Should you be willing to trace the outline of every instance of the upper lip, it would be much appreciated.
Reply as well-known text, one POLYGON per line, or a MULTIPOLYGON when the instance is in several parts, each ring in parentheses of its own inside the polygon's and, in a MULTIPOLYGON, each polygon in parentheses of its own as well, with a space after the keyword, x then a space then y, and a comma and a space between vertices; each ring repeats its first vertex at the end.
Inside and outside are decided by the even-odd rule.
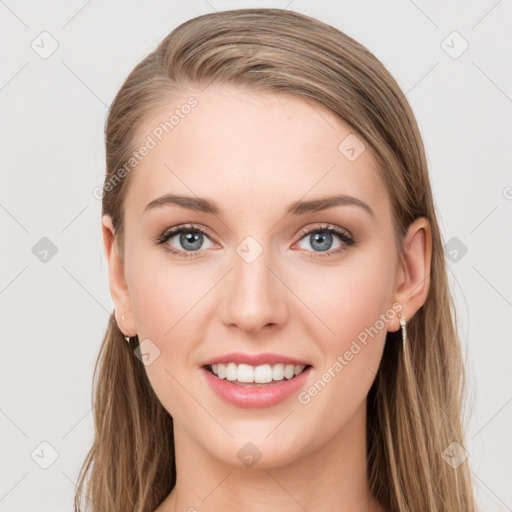
POLYGON ((308 366, 309 363, 299 359, 283 355, 272 353, 249 354, 247 353, 234 352, 212 358, 204 362, 204 366, 216 364, 224 364, 232 362, 239 364, 246 364, 256 366, 267 364, 278 364, 278 363, 308 366))

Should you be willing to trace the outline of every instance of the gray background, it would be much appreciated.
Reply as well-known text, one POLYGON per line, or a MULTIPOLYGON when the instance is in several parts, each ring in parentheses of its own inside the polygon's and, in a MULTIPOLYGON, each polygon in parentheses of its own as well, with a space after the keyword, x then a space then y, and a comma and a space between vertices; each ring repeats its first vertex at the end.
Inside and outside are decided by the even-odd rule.
POLYGON ((394 75, 412 105, 425 142, 437 207, 450 261, 449 268, 457 303, 468 372, 468 415, 467 446, 480 506, 488 512, 512 510, 512 450, 511 321, 512 295, 510 262, 512 238, 511 114, 512 110, 511 43, 511 0, 449 3, 405 0, 390 2, 349 1, 236 2, 199 0, 188 2, 98 0, 43 3, 7 0, 0 3, 2 70, 0 78, 2 185, 0 189, 1 254, 0 275, 1 337, 0 466, 0 511, 70 511, 78 471, 92 440, 91 385, 93 367, 112 307, 100 228, 100 201, 92 195, 104 177, 103 129, 108 106, 128 72, 178 24, 197 15, 230 8, 270 6, 296 10, 334 25, 369 48, 394 75), (47 57, 52 44, 59 47, 47 57))

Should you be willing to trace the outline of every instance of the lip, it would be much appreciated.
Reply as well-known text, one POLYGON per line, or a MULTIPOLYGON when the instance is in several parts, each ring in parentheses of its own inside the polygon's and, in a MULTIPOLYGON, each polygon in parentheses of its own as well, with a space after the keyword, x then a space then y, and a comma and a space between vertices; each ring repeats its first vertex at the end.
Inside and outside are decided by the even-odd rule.
MULTIPOLYGON (((200 368, 210 388, 222 399, 226 402, 234 406, 241 408, 261 408, 274 406, 288 398, 299 391, 305 384, 312 370, 312 366, 309 366, 299 375, 289 380, 284 379, 275 383, 263 386, 234 384, 233 382, 219 378, 212 373, 205 367, 200 368)), ((226 359, 217 358, 217 360, 223 361, 226 359)))
POLYGON ((226 364, 232 362, 239 364, 248 364, 252 366, 256 366, 265 364, 269 364, 271 365, 280 363, 297 365, 312 366, 309 362, 273 353, 248 354, 248 353, 233 352, 207 360, 202 365, 206 366, 214 364, 226 364))

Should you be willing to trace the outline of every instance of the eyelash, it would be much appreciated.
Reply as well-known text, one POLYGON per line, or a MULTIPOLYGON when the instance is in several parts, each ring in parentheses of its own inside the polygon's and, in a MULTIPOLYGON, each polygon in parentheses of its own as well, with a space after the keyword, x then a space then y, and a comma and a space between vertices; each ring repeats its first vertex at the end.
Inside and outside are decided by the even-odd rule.
MULTIPOLYGON (((324 233, 336 234, 344 245, 336 249, 332 249, 328 251, 307 251, 313 253, 312 257, 320 259, 327 258, 340 254, 355 244, 355 240, 349 235, 347 231, 332 225, 324 224, 323 225, 307 229, 301 231, 298 236, 301 241, 305 236, 319 232, 324 233)), ((184 232, 198 232, 210 238, 212 238, 206 231, 199 226, 194 224, 189 224, 168 229, 156 238, 157 245, 162 245, 165 251, 178 256, 186 258, 194 258, 199 251, 180 251, 176 250, 166 243, 172 236, 184 232)))

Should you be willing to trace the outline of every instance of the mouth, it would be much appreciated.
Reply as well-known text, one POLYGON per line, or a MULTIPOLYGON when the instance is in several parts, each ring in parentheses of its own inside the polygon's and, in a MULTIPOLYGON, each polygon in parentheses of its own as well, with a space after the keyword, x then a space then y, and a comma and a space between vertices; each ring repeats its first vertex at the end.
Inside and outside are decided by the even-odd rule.
POLYGON ((281 363, 271 364, 264 364, 256 366, 242 363, 229 362, 227 363, 207 364, 202 367, 218 379, 228 381, 235 385, 246 387, 270 387, 287 381, 291 381, 310 369, 311 365, 306 365, 302 364, 298 365, 281 363))

